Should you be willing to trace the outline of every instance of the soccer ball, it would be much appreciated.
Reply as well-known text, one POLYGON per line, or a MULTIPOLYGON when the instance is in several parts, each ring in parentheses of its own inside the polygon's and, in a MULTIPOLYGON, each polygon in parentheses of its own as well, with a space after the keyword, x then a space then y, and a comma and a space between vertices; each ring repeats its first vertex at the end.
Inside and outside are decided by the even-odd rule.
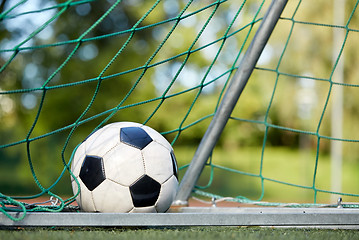
MULTIPOLYGON (((177 165, 172 147, 166 139, 158 132, 147 126, 136 123, 128 122, 118 122, 107 125, 88 136, 78 147, 75 152, 71 166, 71 170, 78 181, 80 185, 80 192, 76 199, 78 204, 82 210, 93 212, 119 212, 123 213, 132 212, 164 212, 168 210, 174 198, 178 188, 177 165)), ((72 188, 75 195, 78 191, 78 185, 73 177, 71 177, 72 188)))

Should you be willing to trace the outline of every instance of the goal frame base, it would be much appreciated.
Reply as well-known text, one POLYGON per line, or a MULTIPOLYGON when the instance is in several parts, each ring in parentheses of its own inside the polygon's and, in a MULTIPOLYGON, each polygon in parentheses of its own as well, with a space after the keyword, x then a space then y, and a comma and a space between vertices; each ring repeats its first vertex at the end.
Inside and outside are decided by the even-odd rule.
MULTIPOLYGON (((127 226, 148 227, 168 227, 191 226, 256 226, 279 227, 306 227, 359 229, 359 209, 329 208, 290 208, 268 207, 240 207, 236 208, 228 207, 180 207, 172 209, 167 213, 99 213, 77 212, 61 212, 57 213, 43 212, 33 212, 27 213, 24 219, 19 221, 13 221, 3 214, 0 215, 0 227, 95 227, 123 227, 127 226)), ((22 213, 9 213, 14 217, 19 217, 22 213)))

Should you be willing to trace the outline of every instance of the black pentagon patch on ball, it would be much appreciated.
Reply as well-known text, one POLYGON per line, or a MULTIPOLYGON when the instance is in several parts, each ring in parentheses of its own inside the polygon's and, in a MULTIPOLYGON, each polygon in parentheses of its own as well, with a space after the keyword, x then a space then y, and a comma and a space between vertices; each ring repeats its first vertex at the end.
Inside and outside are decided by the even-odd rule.
POLYGON ((171 156, 173 169, 173 174, 177 179, 178 181, 178 171, 177 162, 174 154, 172 150, 171 152, 171 156))
POLYGON ((141 150, 147 146, 152 140, 152 139, 146 132, 146 131, 139 127, 125 127, 120 129, 120 141, 141 150))
POLYGON ((86 156, 81 167, 80 173, 79 176, 82 181, 88 189, 88 190, 92 191, 93 190, 105 180, 105 172, 102 158, 97 156, 86 156))
POLYGON ((147 175, 143 175, 142 177, 130 186, 130 191, 134 206, 137 207, 142 207, 153 206, 156 202, 160 193, 161 185, 160 183, 159 183, 155 180, 147 175))

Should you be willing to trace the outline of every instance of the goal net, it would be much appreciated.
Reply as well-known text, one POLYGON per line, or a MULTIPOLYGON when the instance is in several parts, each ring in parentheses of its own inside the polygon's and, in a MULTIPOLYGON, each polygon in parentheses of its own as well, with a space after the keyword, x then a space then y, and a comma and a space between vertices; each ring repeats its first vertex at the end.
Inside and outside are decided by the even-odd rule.
MULTIPOLYGON (((61 211, 73 205, 75 199, 72 195, 70 179, 70 167, 73 151, 91 132, 111 122, 124 121, 138 122, 149 126, 160 132, 172 143, 179 167, 179 180, 183 177, 205 132, 214 116, 231 80, 243 58, 270 5, 271 1, 226 1, 185 1, 167 0, 147 1, 95 0, 61 1, 3 1, 0 6, 0 209, 5 215, 10 211, 61 211)), ((335 204, 337 198, 342 197, 348 207, 357 207, 358 195, 359 152, 358 97, 358 69, 355 65, 359 60, 359 49, 356 42, 359 33, 358 1, 298 1, 288 2, 256 65, 245 89, 234 109, 193 190, 192 196, 206 200, 226 198, 233 202, 266 205, 285 205, 298 206, 335 204)))

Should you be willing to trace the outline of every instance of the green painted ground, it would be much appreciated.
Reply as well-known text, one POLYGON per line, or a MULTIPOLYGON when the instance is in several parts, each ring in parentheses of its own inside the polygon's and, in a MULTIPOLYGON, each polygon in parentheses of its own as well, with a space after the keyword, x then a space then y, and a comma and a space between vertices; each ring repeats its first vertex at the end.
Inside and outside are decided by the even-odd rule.
POLYGON ((269 239, 284 239, 289 240, 293 239, 297 240, 304 239, 319 239, 332 240, 359 239, 359 231, 355 230, 342 230, 320 229, 281 229, 250 227, 182 227, 180 228, 43 228, 9 229, 0 228, 0 239, 19 239, 23 240, 40 239, 62 240, 67 239, 85 240, 94 239, 99 240, 104 239, 108 240, 113 239, 144 239, 149 240, 153 239, 157 240, 166 239, 203 239, 207 240, 230 239, 244 239, 248 240, 269 239))

